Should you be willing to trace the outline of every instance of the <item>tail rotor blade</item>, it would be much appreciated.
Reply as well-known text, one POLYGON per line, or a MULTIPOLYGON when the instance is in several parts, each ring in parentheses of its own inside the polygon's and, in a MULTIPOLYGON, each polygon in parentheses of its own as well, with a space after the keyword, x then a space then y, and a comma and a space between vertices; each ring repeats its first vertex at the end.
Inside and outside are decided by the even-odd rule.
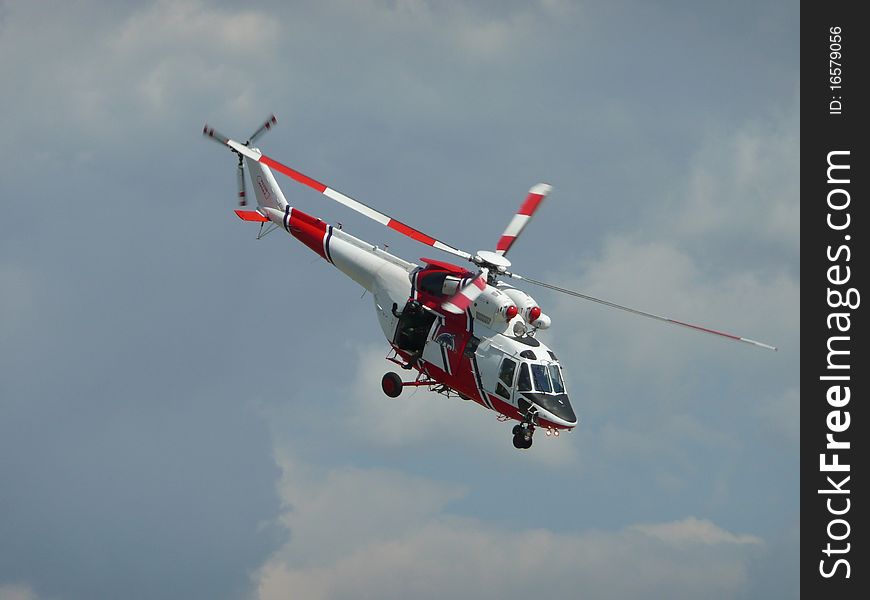
POLYGON ((228 137, 215 130, 214 128, 209 127, 207 123, 206 123, 203 130, 203 135, 208 138, 212 139, 219 143, 223 145, 228 145, 229 139, 228 137))
POLYGON ((444 302, 441 306, 446 311, 456 314, 462 314, 473 303, 486 287, 487 283, 487 270, 483 269, 480 274, 458 290, 451 298, 444 302))
POLYGON ((688 328, 705 333, 712 334, 757 346, 763 348, 776 351, 776 347, 765 343, 732 334, 719 331, 698 325, 688 323, 668 317, 655 314, 632 308, 589 295, 536 280, 513 273, 506 273, 508 276, 566 294, 637 315, 688 328))
POLYGON ((238 194, 238 202, 239 206, 247 206, 246 189, 246 185, 244 169, 243 163, 240 158, 239 164, 237 170, 238 194))
POLYGON ((532 187, 529 191, 525 200, 506 228, 499 240, 496 247, 496 252, 501 255, 505 255, 511 247, 539 207, 543 200, 553 188, 547 183, 539 183, 532 187))
POLYGON ((254 133, 250 136, 246 145, 253 143, 257 139, 261 136, 267 131, 277 124, 277 120, 273 113, 254 133))

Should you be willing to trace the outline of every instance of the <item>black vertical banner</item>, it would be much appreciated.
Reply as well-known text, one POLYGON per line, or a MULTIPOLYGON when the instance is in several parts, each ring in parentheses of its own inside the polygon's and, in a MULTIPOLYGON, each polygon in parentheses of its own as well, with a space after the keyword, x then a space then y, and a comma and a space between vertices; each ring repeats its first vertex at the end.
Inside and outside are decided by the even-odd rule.
POLYGON ((869 110, 866 81, 870 73, 867 57, 870 22, 857 16, 862 3, 813 1, 801 3, 801 347, 801 594, 807 598, 864 598, 870 588, 870 569, 867 560, 868 533, 864 527, 868 495, 857 492, 870 484, 865 466, 858 460, 858 453, 866 450, 867 412, 863 407, 870 391, 870 362, 861 350, 870 344, 866 323, 866 271, 870 269, 864 237, 870 234, 867 182, 870 178, 864 113, 869 110))

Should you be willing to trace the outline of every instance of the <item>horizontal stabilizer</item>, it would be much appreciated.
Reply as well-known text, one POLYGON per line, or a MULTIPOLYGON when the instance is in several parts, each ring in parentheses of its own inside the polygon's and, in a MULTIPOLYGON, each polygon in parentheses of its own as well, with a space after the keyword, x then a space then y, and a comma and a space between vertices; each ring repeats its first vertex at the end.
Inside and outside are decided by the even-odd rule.
POLYGON ((261 222, 267 222, 270 220, 257 211, 253 210, 240 210, 238 209, 234 211, 241 219, 246 221, 261 222))

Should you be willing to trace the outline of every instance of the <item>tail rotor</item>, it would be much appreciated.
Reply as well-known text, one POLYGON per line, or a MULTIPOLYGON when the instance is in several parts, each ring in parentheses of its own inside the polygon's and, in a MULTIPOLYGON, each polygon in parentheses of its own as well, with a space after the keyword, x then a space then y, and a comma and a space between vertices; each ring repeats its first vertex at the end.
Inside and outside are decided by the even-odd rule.
MULTIPOLYGON (((238 195, 237 200, 240 207, 247 207, 246 182, 243 155, 229 145, 230 138, 206 124, 203 130, 203 135, 222 145, 228 146, 232 151, 238 155, 237 178, 238 195)), ((278 123, 276 118, 273 113, 248 139, 243 145, 249 147, 254 141, 273 128, 278 123)))

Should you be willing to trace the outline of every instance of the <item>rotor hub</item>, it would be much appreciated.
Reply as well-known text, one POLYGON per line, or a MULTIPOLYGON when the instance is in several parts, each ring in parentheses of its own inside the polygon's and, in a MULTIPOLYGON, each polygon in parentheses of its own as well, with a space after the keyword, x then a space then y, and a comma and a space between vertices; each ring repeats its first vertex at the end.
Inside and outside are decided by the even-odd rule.
POLYGON ((489 268, 499 272, 503 272, 511 266, 511 262, 504 256, 496 252, 485 250, 479 250, 473 258, 472 261, 479 266, 489 268))

